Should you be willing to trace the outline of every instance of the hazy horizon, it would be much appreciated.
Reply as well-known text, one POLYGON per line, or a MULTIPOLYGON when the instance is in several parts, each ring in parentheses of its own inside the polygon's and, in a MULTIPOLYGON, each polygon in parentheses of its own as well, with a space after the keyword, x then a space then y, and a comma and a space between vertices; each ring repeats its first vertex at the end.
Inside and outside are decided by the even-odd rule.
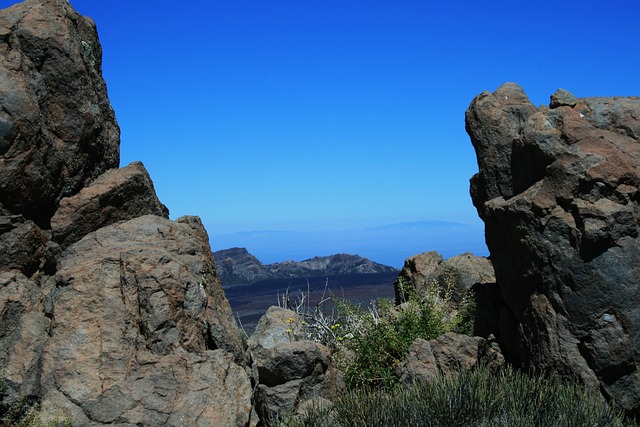
POLYGON ((243 247, 265 264, 288 261, 301 261, 318 256, 327 256, 343 253, 362 256, 380 264, 401 268, 407 257, 429 251, 439 251, 444 258, 449 258, 469 251, 478 256, 489 256, 484 240, 484 229, 482 224, 467 224, 439 221, 420 221, 416 222, 383 225, 375 227, 352 228, 345 230, 329 230, 315 231, 302 229, 294 230, 254 230, 223 234, 209 233, 213 252, 234 247, 243 247))

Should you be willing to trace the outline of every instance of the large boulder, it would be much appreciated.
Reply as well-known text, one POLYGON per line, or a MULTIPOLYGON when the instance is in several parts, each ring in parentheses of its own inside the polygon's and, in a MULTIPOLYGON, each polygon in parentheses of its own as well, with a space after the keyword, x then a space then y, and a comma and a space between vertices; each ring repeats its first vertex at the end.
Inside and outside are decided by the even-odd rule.
POLYGON ((127 220, 148 214, 168 218, 168 209, 158 200, 151 178, 141 162, 134 162, 123 168, 109 170, 99 177, 88 186, 83 188, 75 195, 61 199, 59 208, 51 220, 51 226, 54 240, 64 247, 79 240, 87 234, 100 228, 120 221, 127 220))
POLYGON ((48 221, 53 214, 61 197, 73 195, 84 185, 107 170, 119 166, 119 130, 113 110, 108 100, 106 86, 101 74, 101 50, 94 22, 76 13, 66 0, 27 0, 0 12, 0 204, 15 214, 20 214, 44 228, 48 228, 48 221))
POLYGON ((564 90, 554 94, 550 107, 536 108, 517 84, 507 83, 493 93, 484 92, 474 99, 466 114, 466 126, 478 158, 479 172, 471 179, 471 196, 480 216, 485 223, 486 240, 495 270, 500 297, 504 301, 500 316, 510 320, 502 322, 501 343, 510 347, 509 356, 524 368, 541 371, 553 370, 579 379, 595 391, 601 390, 632 414, 640 411, 640 293, 638 289, 640 273, 640 97, 576 99, 564 90))
POLYGON ((243 350, 239 333, 215 271, 206 233, 198 219, 186 217, 173 222, 160 217, 148 215, 99 229, 66 249, 60 257, 55 286, 50 295, 46 314, 51 320, 51 337, 44 348, 42 359, 42 392, 45 401, 72 413, 74 420, 87 420, 97 423, 131 423, 185 425, 245 425, 249 418, 251 389, 248 375, 233 361, 242 362, 243 350), (217 423, 218 418, 229 422, 217 423))

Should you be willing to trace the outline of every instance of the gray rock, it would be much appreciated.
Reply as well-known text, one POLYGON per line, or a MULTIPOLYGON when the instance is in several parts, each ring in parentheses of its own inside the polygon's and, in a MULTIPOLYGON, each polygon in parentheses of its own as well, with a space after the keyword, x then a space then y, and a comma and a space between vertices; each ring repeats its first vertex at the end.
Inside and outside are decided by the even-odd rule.
POLYGON ((495 282, 495 276, 491 262, 487 258, 475 256, 469 252, 446 260, 436 251, 415 255, 408 258, 394 285, 396 297, 396 304, 403 303, 413 292, 417 296, 423 295, 436 286, 443 292, 449 292, 454 302, 460 302, 467 295, 474 285, 495 282), (409 289, 401 289, 406 286, 409 289))
POLYGON ((59 252, 59 248, 52 244, 47 233, 42 230, 32 221, 26 219, 21 215, 14 215, 3 209, 0 204, 0 252, 3 257, 3 261, 0 265, 0 271, 18 270, 28 276, 32 276, 37 270, 51 269, 54 264, 54 255, 59 252))
POLYGON ((254 400, 256 411, 264 423, 275 417, 289 413, 301 414, 319 398, 327 405, 344 389, 343 374, 334 367, 330 350, 322 344, 300 339, 304 337, 302 319, 292 311, 272 306, 258 323, 255 331, 248 341, 248 353, 252 363, 252 378, 257 385, 254 400))
POLYGON ((3 404, 10 405, 17 402, 24 396, 37 396, 40 391, 40 359, 43 348, 48 338, 49 322, 44 313, 39 283, 26 277, 20 271, 0 272, 0 362, 3 385, 5 386, 3 404))
POLYGON ((562 106, 574 107, 578 102, 577 98, 569 92, 565 90, 560 88, 550 97, 550 108, 556 108, 562 106))
POLYGON ((168 218, 168 209, 158 200, 151 180, 146 170, 141 162, 135 162, 123 168, 109 170, 99 177, 89 185, 80 190, 76 195, 61 199, 59 208, 51 220, 51 225, 54 240, 64 247, 79 240, 87 234, 98 229, 111 224, 149 214, 168 218))
POLYGON ((505 361, 497 344, 479 337, 473 337, 452 333, 448 333, 430 341, 419 339, 415 340, 409 348, 404 360, 396 368, 396 374, 402 383, 409 384, 415 381, 430 381, 442 375, 448 376, 466 370, 471 370, 481 366, 495 372, 503 366, 505 361))
POLYGON ((342 373, 335 369, 332 363, 330 350, 326 347, 314 342, 302 340, 279 344, 272 348, 267 349, 259 347, 252 352, 254 364, 254 370, 258 384, 254 398, 254 404, 261 419, 265 422, 288 413, 301 413, 306 410, 314 399, 322 398, 325 402, 334 400, 338 393, 344 390, 344 383, 342 373))
POLYGON ((301 324, 302 320, 294 311, 274 306, 271 306, 267 311, 260 319, 253 334, 247 341, 248 350, 251 351, 261 347, 267 349, 273 348, 277 345, 283 344, 304 338, 303 329, 301 324))
POLYGON ((101 50, 94 22, 76 13, 66 0, 29 0, 0 11, 0 131, 0 203, 14 214, 20 214, 44 228, 48 228, 48 223, 62 197, 75 194, 81 187, 107 170, 118 167, 119 159, 119 129, 107 95, 106 86, 101 74, 101 50))
POLYGON ((466 114, 467 128, 478 157, 479 171, 472 179, 471 191, 474 204, 485 224, 485 234, 495 271, 499 294, 502 300, 499 340, 511 349, 505 352, 511 360, 527 369, 556 372, 578 378, 595 392, 601 390, 632 414, 640 412, 640 397, 637 372, 640 365, 640 294, 637 289, 640 272, 640 119, 640 98, 579 98, 573 108, 535 108, 517 85, 507 83, 492 94, 485 92, 474 99, 466 114))

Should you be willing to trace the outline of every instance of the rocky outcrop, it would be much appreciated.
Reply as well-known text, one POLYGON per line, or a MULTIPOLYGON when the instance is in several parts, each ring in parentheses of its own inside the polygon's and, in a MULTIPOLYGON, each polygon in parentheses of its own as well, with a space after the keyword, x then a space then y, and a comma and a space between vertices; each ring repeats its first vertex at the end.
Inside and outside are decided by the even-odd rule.
POLYGON ((295 261, 288 261, 266 265, 261 262, 244 248, 233 248, 214 252, 216 264, 220 272, 221 280, 224 286, 239 284, 252 284, 265 280, 298 278, 339 275, 388 273, 398 271, 394 268, 382 265, 357 255, 339 254, 323 257, 317 257, 299 262, 295 261))
POLYGON ((472 337, 450 332, 435 339, 429 340, 417 339, 411 344, 404 359, 396 368, 396 374, 402 383, 410 384, 416 381, 430 381, 441 375, 449 376, 462 371, 475 369, 480 367, 495 372, 505 365, 505 360, 498 345, 493 339, 487 340, 480 337, 472 337))
POLYGON ((407 259, 394 285, 396 304, 400 304, 405 301, 413 294, 418 296, 423 295, 434 287, 438 287, 441 291, 449 292, 453 302, 459 302, 463 300, 474 286, 484 284, 495 283, 495 276, 491 261, 484 257, 475 256, 469 252, 445 260, 438 252, 432 251, 412 256, 407 259))
POLYGON ((550 107, 535 108, 519 86, 508 82, 493 93, 484 92, 474 99, 466 114, 466 126, 478 158, 479 172, 471 180, 471 195, 479 214, 485 223, 486 239, 494 266, 501 300, 499 330, 494 332, 511 359, 525 368, 543 371, 552 370, 578 378, 594 390, 600 390, 631 413, 640 413, 640 294, 638 290, 640 267, 640 98, 576 98, 562 89, 552 96, 550 107))
POLYGON ((41 228, 48 228, 48 223, 62 197, 73 195, 89 182, 109 169, 119 167, 119 128, 107 97, 106 86, 101 74, 101 50, 95 25, 91 19, 78 15, 66 0, 28 0, 0 12, 0 106, 0 204, 12 212, 33 221, 41 228))
POLYGON ((126 167, 107 171, 86 187, 82 188, 76 195, 64 198, 60 201, 60 206, 51 220, 51 226, 53 233, 53 239, 63 247, 79 240, 87 234, 100 228, 111 224, 149 214, 169 218, 168 209, 158 200, 151 180, 148 173, 141 162, 134 162, 126 167))
POLYGON ((295 312, 272 306, 259 322, 255 332, 248 340, 248 352, 252 361, 253 378, 256 385, 254 403, 257 413, 264 422, 289 414, 301 414, 313 404, 329 404, 344 388, 343 374, 333 366, 331 352, 326 346, 310 341, 304 340, 300 325, 300 320, 295 312))
MULTIPOLYGON (((55 335, 45 346, 43 360, 43 386, 46 398, 73 412, 74 419, 86 415, 90 420, 104 423, 121 422, 136 424, 152 414, 163 425, 176 416, 187 417, 194 408, 180 406, 181 399, 207 406, 218 404, 208 400, 211 394, 221 397, 219 389, 230 385, 220 383, 223 379, 238 387, 236 398, 250 399, 249 379, 240 367, 233 366, 231 353, 241 360, 242 346, 215 272, 206 234, 200 223, 188 217, 174 222, 155 216, 144 216, 126 222, 102 228, 72 245, 61 255, 54 288, 50 295, 50 311, 46 311, 55 335), (153 378, 175 378, 156 385, 153 378), (225 375, 220 376, 218 362, 224 362, 225 375), (208 384, 203 390, 197 384, 208 384)), ((242 425, 247 420, 234 419, 233 425, 242 425)), ((208 418, 209 425, 215 425, 214 418, 208 418)), ((205 418, 201 415, 200 424, 205 425, 205 418)))
POLYGON ((252 386, 244 366, 244 348, 216 271, 207 233, 198 217, 186 216, 170 222, 166 207, 158 200, 150 177, 139 161, 119 170, 119 133, 100 72, 100 47, 92 20, 80 16, 63 0, 26 0, 0 13, 0 203, 0 409, 24 400, 40 403, 46 423, 45 409, 71 416, 74 425, 123 425, 248 426, 251 412, 252 386))

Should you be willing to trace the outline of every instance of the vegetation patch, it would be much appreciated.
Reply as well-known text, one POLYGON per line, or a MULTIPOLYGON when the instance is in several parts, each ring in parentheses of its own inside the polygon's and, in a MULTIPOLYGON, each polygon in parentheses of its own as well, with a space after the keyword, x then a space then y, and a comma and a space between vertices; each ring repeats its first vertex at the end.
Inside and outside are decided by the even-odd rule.
POLYGON ((430 382, 419 382, 407 387, 397 386, 393 390, 377 389, 354 389, 334 401, 331 407, 311 406, 303 416, 296 417, 290 416, 271 424, 276 426, 339 427, 367 427, 371 426, 390 427, 420 426, 431 427, 470 426, 482 427, 579 426, 624 426, 637 425, 625 419, 621 411, 614 409, 597 396, 588 393, 579 384, 564 382, 555 377, 535 376, 531 377, 510 368, 506 368, 496 375, 482 369, 461 372, 449 377, 442 376, 430 382))
MULTIPOLYGON (((288 292, 279 298, 281 307, 291 309, 298 314, 297 325, 288 325, 289 331, 301 330, 302 334, 292 334, 292 339, 300 336, 328 346, 331 350, 336 367, 344 372, 347 386, 352 389, 364 387, 376 388, 380 387, 391 388, 399 381, 394 372, 396 365, 402 361, 410 345, 418 338, 428 340, 436 338, 448 332, 454 332, 472 334, 475 305, 472 297, 460 302, 454 302, 450 293, 453 283, 434 283, 422 296, 412 292, 405 292, 406 298, 403 304, 396 306, 392 300, 381 299, 373 302, 365 308, 333 295, 327 295, 326 286, 324 294, 315 305, 310 305, 310 293, 301 293, 293 304, 288 292)), ((406 290, 411 288, 400 279, 400 284, 406 290)), ((456 276, 450 275, 452 281, 456 276)))

